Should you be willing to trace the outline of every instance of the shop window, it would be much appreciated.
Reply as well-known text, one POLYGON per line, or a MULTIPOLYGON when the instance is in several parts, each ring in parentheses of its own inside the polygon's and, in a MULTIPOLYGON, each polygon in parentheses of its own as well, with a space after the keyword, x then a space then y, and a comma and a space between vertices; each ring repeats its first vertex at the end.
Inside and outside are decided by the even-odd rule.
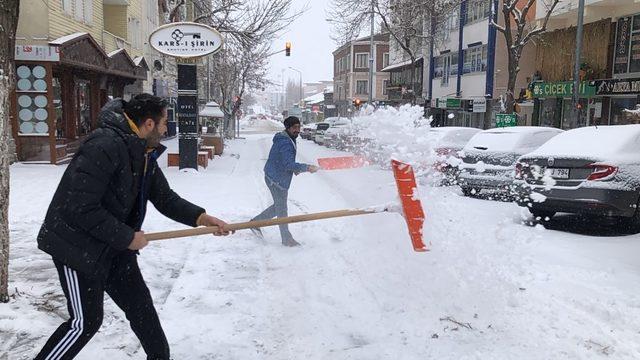
POLYGON ((18 119, 18 133, 26 135, 46 135, 49 131, 47 120, 48 120, 48 105, 46 75, 46 68, 39 65, 34 66, 20 65, 16 71, 18 80, 17 83, 18 119))
POLYGON ((628 110, 636 110, 639 102, 637 97, 633 97, 629 98, 611 98, 611 118, 610 125, 640 124, 640 116, 636 113, 628 110))
POLYGON ((361 95, 368 94, 368 81, 366 80, 357 80, 356 83, 356 94, 361 95))
POLYGON ((90 85, 88 81, 81 80, 77 82, 77 95, 76 99, 77 103, 77 135, 82 136, 87 135, 91 130, 91 100, 90 85))
POLYGON ((541 101, 540 105, 539 126, 552 127, 557 127, 558 125, 557 117, 559 116, 558 111, 558 99, 554 98, 549 98, 541 101))
POLYGON ((564 99, 563 104, 562 129, 567 130, 587 126, 587 119, 588 99, 579 99, 580 108, 579 112, 578 119, 575 118, 573 111, 573 101, 570 99, 564 99))
POLYGON ((55 77, 52 79, 53 101, 54 112, 55 120, 54 118, 55 126, 56 138, 61 139, 65 138, 65 124, 63 115, 62 98, 62 87, 59 78, 55 77))

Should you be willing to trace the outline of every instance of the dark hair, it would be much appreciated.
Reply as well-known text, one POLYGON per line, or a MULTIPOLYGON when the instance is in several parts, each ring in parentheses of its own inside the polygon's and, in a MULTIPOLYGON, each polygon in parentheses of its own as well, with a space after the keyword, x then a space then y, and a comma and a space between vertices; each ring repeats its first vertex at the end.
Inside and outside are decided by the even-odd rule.
POLYGON ((166 101, 156 96, 147 93, 143 93, 133 97, 130 101, 124 103, 123 109, 130 119, 136 123, 136 125, 141 125, 147 118, 152 118, 156 124, 158 123, 163 116, 164 112, 168 105, 166 101))
POLYGON ((284 121, 284 125, 286 129, 288 129, 293 126, 297 124, 300 124, 300 120, 297 117, 293 116, 288 116, 284 121))

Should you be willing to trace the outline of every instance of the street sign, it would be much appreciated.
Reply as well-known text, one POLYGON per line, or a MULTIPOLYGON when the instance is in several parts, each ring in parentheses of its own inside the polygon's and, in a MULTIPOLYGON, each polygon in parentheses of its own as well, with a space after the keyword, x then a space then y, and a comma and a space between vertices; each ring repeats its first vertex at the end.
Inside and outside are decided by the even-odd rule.
POLYGON ((517 125, 517 115, 515 114, 496 114, 496 127, 512 127, 517 125))
MULTIPOLYGON (((567 82, 536 82, 533 86, 533 96, 536 98, 559 97, 571 97, 573 93, 574 82, 567 82)), ((580 97, 593 97, 596 93, 596 87, 588 82, 581 82, 579 86, 579 93, 580 97)))
POLYGON ((202 24, 189 22, 179 22, 177 23, 171 23, 160 27, 153 31, 149 37, 149 43, 154 49, 163 54, 179 58, 190 58, 206 56, 215 52, 221 47, 223 40, 221 34, 216 30, 208 26, 202 24))
POLYGON ((485 113, 486 111, 486 104, 487 102, 485 98, 475 98, 474 100, 473 98, 472 112, 477 113, 485 113))

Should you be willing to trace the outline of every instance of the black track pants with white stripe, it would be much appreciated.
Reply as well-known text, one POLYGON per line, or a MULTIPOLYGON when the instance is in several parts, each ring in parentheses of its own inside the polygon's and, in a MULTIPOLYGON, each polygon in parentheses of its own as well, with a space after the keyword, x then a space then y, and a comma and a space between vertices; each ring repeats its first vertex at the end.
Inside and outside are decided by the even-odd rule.
POLYGON ((135 254, 127 252, 115 258, 107 280, 90 278, 54 260, 67 301, 67 305, 70 316, 69 320, 60 325, 37 356, 35 360, 60 360, 73 359, 89 341, 99 329, 103 318, 103 309, 104 293, 106 292, 118 307, 124 311, 132 329, 139 340, 147 355, 147 359, 160 360, 169 360, 169 346, 161 326, 148 289, 145 283, 137 263, 137 259, 135 254))

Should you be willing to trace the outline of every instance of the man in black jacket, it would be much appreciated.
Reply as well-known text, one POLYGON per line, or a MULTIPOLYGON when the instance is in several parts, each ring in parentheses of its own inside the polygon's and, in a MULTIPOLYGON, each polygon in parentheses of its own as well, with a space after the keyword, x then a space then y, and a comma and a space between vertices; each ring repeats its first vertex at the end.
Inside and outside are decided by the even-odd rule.
POLYGON ((70 319, 58 327, 36 358, 50 360, 74 358, 98 330, 102 322, 104 291, 123 310, 133 331, 140 341, 148 359, 168 360, 170 355, 168 344, 150 295, 137 263, 137 252, 148 244, 141 227, 144 220, 148 200, 165 216, 189 226, 219 226, 221 230, 215 235, 226 235, 225 222, 207 214, 205 210, 183 199, 172 190, 156 161, 165 148, 159 141, 167 126, 166 102, 150 94, 140 94, 128 102, 118 99, 107 104, 99 115, 100 127, 89 135, 68 166, 54 195, 38 237, 38 247, 52 256, 66 298, 70 319))

